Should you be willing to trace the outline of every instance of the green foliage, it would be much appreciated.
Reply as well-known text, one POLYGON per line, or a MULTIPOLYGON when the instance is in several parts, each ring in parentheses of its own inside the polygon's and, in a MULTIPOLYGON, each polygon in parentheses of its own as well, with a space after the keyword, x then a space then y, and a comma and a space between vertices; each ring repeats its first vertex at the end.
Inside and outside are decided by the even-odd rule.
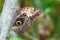
MULTIPOLYGON (((60 37, 60 0, 22 0, 21 3, 21 5, 19 6, 24 7, 33 7, 42 9, 46 17, 47 15, 47 13, 52 21, 53 25, 54 28, 55 26, 55 33, 53 34, 57 34, 58 37, 60 37)), ((35 33, 39 32, 37 31, 39 30, 35 27, 37 26, 38 22, 35 22, 35 23, 31 25, 35 33)), ((4 4, 4 0, 1 0, 0 3, 0 14, 2 12, 3 4, 4 4)), ((21 38, 16 37, 13 37, 9 38, 9 40, 24 40, 21 38)), ((51 38, 47 38, 46 40, 57 40, 55 36, 55 35, 51 38)))
POLYGON ((4 4, 4 0, 0 0, 0 14, 2 12, 3 4, 4 4))
POLYGON ((16 37, 9 37, 9 40, 25 40, 19 37, 15 36, 16 37))
POLYGON ((44 11, 45 15, 46 15, 50 13, 52 9, 50 7, 47 7, 47 9, 46 7, 44 11))
POLYGON ((40 0, 32 0, 33 6, 34 7, 42 9, 42 6, 40 5, 42 5, 40 0))

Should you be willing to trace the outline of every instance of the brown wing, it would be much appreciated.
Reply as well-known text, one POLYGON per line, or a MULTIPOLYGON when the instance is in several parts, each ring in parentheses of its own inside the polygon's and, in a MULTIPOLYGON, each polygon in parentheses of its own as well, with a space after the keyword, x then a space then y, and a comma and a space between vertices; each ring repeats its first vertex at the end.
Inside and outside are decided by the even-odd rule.
POLYGON ((24 32, 28 32, 26 31, 28 30, 30 25, 33 23, 34 23, 34 21, 41 19, 39 18, 43 16, 43 12, 39 9, 38 9, 31 7, 23 7, 25 8, 21 8, 20 12, 19 9, 17 12, 19 16, 20 17, 16 18, 17 21, 14 22, 15 26, 14 25, 15 29, 14 28, 15 32, 21 34, 19 33, 23 34, 24 32), (18 21, 19 23, 21 21, 22 22, 21 18, 22 19, 24 20, 22 25, 17 26, 16 22, 18 21), (19 21, 18 19, 19 18, 19 21), (17 28, 16 29, 16 27, 17 27, 17 28))

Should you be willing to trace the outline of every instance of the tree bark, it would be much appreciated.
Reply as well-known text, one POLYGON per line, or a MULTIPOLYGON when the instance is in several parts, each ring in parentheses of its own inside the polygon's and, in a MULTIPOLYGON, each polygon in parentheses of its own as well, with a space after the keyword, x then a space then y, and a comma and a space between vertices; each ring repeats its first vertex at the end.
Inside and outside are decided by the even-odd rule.
POLYGON ((5 0, 5 2, 3 8, 3 9, 0 20, 0 40, 6 40, 6 38, 9 28, 11 25, 11 21, 13 16, 14 16, 16 9, 19 5, 16 5, 19 3, 18 0, 5 0))

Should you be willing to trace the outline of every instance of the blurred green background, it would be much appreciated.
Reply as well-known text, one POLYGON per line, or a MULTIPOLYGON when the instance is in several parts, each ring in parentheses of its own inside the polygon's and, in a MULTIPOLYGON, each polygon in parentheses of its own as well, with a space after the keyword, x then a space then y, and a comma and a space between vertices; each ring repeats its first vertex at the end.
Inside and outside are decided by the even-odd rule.
POLYGON ((3 4, 4 4, 4 0, 0 0, 0 14, 2 12, 3 4))
MULTIPOLYGON (((29 7, 33 7, 42 9, 45 15, 44 14, 45 18, 47 16, 48 17, 49 15, 50 22, 50 26, 52 24, 54 29, 55 29, 53 34, 54 34, 52 38, 46 38, 49 40, 58 40, 59 39, 59 40, 60 40, 59 38, 60 37, 60 0, 21 0, 20 3, 20 7, 27 7, 25 6, 29 7), (57 38, 58 38, 58 39, 55 39, 57 38)), ((0 14, 2 12, 3 4, 4 4, 4 0, 0 0, 0 14)), ((34 25, 38 23, 37 21, 33 26, 32 24, 33 28, 37 25, 34 25)), ((43 24, 43 23, 42 22, 42 24, 43 24)), ((35 30, 36 32, 36 29, 35 30)))

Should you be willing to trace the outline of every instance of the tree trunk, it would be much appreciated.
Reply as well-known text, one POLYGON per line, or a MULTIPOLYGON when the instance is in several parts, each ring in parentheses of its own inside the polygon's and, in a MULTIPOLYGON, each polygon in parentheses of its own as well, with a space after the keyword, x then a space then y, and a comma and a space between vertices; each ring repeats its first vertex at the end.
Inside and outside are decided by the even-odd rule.
POLYGON ((6 38, 10 25, 11 27, 11 22, 12 18, 15 13, 16 10, 15 9, 20 5, 16 5, 18 4, 18 0, 5 0, 5 2, 3 8, 3 9, 0 20, 0 30, 1 28, 0 33, 0 40, 6 40, 6 38))

